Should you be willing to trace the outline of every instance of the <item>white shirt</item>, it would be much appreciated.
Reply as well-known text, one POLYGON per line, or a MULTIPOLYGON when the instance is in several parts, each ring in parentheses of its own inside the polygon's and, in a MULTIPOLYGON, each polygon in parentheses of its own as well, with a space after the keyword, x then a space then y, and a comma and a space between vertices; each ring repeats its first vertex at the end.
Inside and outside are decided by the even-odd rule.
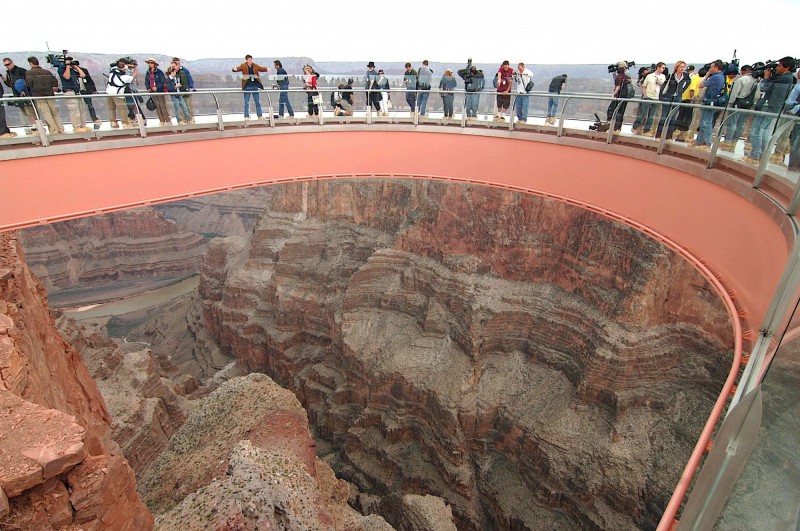
POLYGON ((646 77, 642 85, 643 95, 646 98, 655 100, 659 99, 660 87, 664 83, 666 78, 663 73, 659 74, 652 72, 646 77))
POLYGON ((532 72, 528 68, 524 68, 522 74, 517 70, 514 74, 514 78, 516 82, 516 92, 519 94, 526 94, 525 86, 532 80, 533 76, 532 72))

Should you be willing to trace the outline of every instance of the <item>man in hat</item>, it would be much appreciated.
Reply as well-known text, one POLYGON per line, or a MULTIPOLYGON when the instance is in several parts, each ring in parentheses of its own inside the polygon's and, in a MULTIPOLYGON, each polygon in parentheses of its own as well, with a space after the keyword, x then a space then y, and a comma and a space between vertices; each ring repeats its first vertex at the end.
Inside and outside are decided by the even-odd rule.
POLYGON ((382 98, 379 88, 378 83, 379 76, 375 69, 375 65, 373 61, 370 61, 367 66, 368 70, 366 76, 365 89, 372 91, 368 93, 368 103, 373 106, 376 112, 380 113, 380 102, 382 98))
POLYGON ((156 59, 151 57, 145 61, 148 67, 145 76, 145 85, 156 107, 156 111, 159 119, 160 125, 171 125, 171 118, 168 111, 166 103, 166 94, 162 95, 156 95, 159 93, 168 93, 166 77, 163 71, 158 68, 159 64, 156 59))

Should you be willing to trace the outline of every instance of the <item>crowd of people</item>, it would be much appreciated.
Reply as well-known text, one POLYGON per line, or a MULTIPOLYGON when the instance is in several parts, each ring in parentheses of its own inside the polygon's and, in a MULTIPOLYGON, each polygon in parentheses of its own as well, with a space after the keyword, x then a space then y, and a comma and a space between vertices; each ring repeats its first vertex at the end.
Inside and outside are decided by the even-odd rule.
MULTIPOLYGON (((725 64, 720 59, 707 65, 702 76, 683 61, 678 61, 670 72, 664 62, 641 68, 636 83, 640 96, 632 133, 690 143, 697 149, 710 150, 713 128, 722 110, 753 109, 772 113, 797 115, 799 90, 795 74, 795 60, 786 56, 756 78, 750 65, 725 64), (683 103, 704 104, 699 112, 683 103), (674 113, 672 103, 679 107, 674 113)), ((160 124, 172 124, 167 102, 171 102, 175 119, 179 125, 194 123, 191 94, 194 90, 194 79, 176 56, 163 71, 155 58, 147 58, 143 76, 136 61, 128 56, 112 63, 105 92, 111 128, 137 126, 136 115, 143 115, 141 104, 157 114, 160 124), (135 84, 142 77, 147 94, 137 92, 135 84)), ((77 97, 64 99, 74 132, 88 132, 101 124, 91 99, 79 96, 98 93, 98 89, 89 72, 65 52, 63 56, 47 57, 57 70, 57 75, 41 67, 37 57, 28 57, 28 69, 17 66, 9 57, 2 60, 6 70, 0 89, 0 97, 5 84, 15 97, 64 95, 77 97)), ((519 124, 528 122, 529 94, 534 90, 533 73, 521 61, 514 70, 508 61, 503 61, 491 81, 496 101, 493 121, 516 120, 519 124)), ((736 143, 749 128, 745 162, 758 164, 775 123, 775 116, 734 114, 727 119, 721 149, 733 151, 736 143)), ((428 61, 424 60, 417 69, 406 62, 402 85, 406 89, 405 100, 412 116, 427 117, 430 92, 436 84, 428 61)), ((250 99, 254 103, 257 120, 265 120, 259 94, 265 88, 260 74, 270 74, 272 69, 255 63, 251 55, 245 55, 245 61, 230 70, 241 74, 245 122, 250 120, 250 99)), ((620 131, 628 102, 637 95, 627 62, 619 62, 613 74, 614 87, 606 118, 616 131, 620 131)), ((387 116, 392 106, 389 79, 371 60, 365 75, 366 103, 381 116, 387 116)), ((31 131, 36 127, 36 110, 52 135, 65 133, 55 100, 35 100, 35 112, 32 101, 15 102, 31 131)), ((486 75, 469 60, 465 68, 455 71, 465 84, 465 120, 476 120, 481 93, 486 87, 486 75)), ((779 163, 790 153, 790 170, 800 169, 800 126, 782 135, 771 161, 779 163)), ((295 117, 289 98, 289 76, 279 60, 274 60, 273 89, 279 90, 278 118, 295 117)), ((309 64, 303 68, 303 88, 307 96, 307 115, 313 117, 319 116, 322 100, 317 82, 319 75, 309 64)), ((330 102, 336 116, 353 114, 353 80, 349 79, 333 90, 330 102)), ((439 80, 438 86, 445 118, 454 118, 454 94, 457 82, 452 69, 446 69, 439 80)), ((562 74, 552 78, 548 87, 549 94, 545 124, 554 125, 558 114, 559 94, 565 90, 568 76, 562 74)), ((7 127, 4 108, 0 104, 0 139, 16 136, 7 127)))

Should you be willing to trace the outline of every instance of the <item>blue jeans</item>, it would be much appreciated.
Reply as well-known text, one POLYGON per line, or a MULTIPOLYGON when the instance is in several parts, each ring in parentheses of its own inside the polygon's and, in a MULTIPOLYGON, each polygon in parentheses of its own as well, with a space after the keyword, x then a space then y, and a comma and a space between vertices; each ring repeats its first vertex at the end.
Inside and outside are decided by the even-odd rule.
POLYGON ((258 118, 262 117, 262 109, 260 103, 260 96, 257 88, 244 88, 244 116, 246 119, 249 118, 249 104, 250 96, 252 95, 256 107, 256 111, 258 118))
POLYGON ((294 113, 288 97, 288 90, 282 89, 279 95, 279 114, 281 118, 284 116, 284 112, 288 109, 288 114, 293 117, 294 113))
POLYGON ((698 145, 711 145, 714 117, 719 111, 704 108, 701 112, 700 125, 698 135, 695 144, 698 145))
POLYGON ((555 117, 558 113, 558 98, 553 97, 549 97, 548 101, 547 118, 555 117))
POLYGON ((643 132, 649 132, 652 126, 657 108, 657 104, 651 103, 647 103, 647 101, 654 101, 646 98, 645 97, 639 105, 637 117, 633 125, 633 129, 637 129, 643 125, 643 132))
POLYGON ((421 115, 426 115, 427 105, 428 99, 430 94, 428 90, 424 90, 419 92, 417 106, 421 115))
POLYGON ((454 114, 454 94, 450 93, 442 95, 444 113, 444 117, 452 118, 454 114))
POLYGON ((724 138, 726 142, 730 142, 737 143, 741 135, 743 129, 746 117, 745 113, 739 112, 734 110, 733 114, 731 115, 726 124, 724 138))
POLYGON ((527 121, 528 112, 529 106, 529 96, 521 94, 517 94, 515 101, 515 107, 517 119, 523 121, 527 121))
POLYGON ((752 146, 752 150, 749 156, 754 159, 760 159, 770 137, 774 120, 770 117, 764 116, 754 116, 750 134, 750 141, 752 146))
POLYGON ((173 105, 176 118, 178 122, 184 121, 187 122, 192 119, 185 101, 183 97, 176 95, 172 95, 171 97, 173 105), (181 116, 181 112, 183 113, 183 117, 181 116))
POLYGON ((476 92, 470 92, 466 94, 466 111, 467 117, 477 117, 477 114, 479 103, 480 94, 476 92))
POLYGON ((410 107, 410 111, 413 113, 415 111, 416 99, 416 92, 412 91, 413 90, 408 90, 406 96, 406 101, 410 107))

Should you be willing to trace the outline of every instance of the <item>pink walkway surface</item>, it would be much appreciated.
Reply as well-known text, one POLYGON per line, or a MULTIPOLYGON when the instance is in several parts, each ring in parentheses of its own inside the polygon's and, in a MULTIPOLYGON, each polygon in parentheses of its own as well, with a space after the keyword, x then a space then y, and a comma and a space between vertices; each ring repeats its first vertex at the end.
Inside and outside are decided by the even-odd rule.
POLYGON ((101 212, 217 190, 300 179, 360 174, 432 176, 527 190, 567 198, 607 210, 646 226, 688 250, 703 261, 734 297, 737 307, 746 309, 744 328, 758 328, 788 257, 787 242, 779 227, 763 210, 731 191, 678 170, 629 157, 598 151, 523 139, 402 131, 326 131, 239 137, 57 155, 0 162, 0 231, 28 225, 44 219, 66 219, 90 212, 101 212))

